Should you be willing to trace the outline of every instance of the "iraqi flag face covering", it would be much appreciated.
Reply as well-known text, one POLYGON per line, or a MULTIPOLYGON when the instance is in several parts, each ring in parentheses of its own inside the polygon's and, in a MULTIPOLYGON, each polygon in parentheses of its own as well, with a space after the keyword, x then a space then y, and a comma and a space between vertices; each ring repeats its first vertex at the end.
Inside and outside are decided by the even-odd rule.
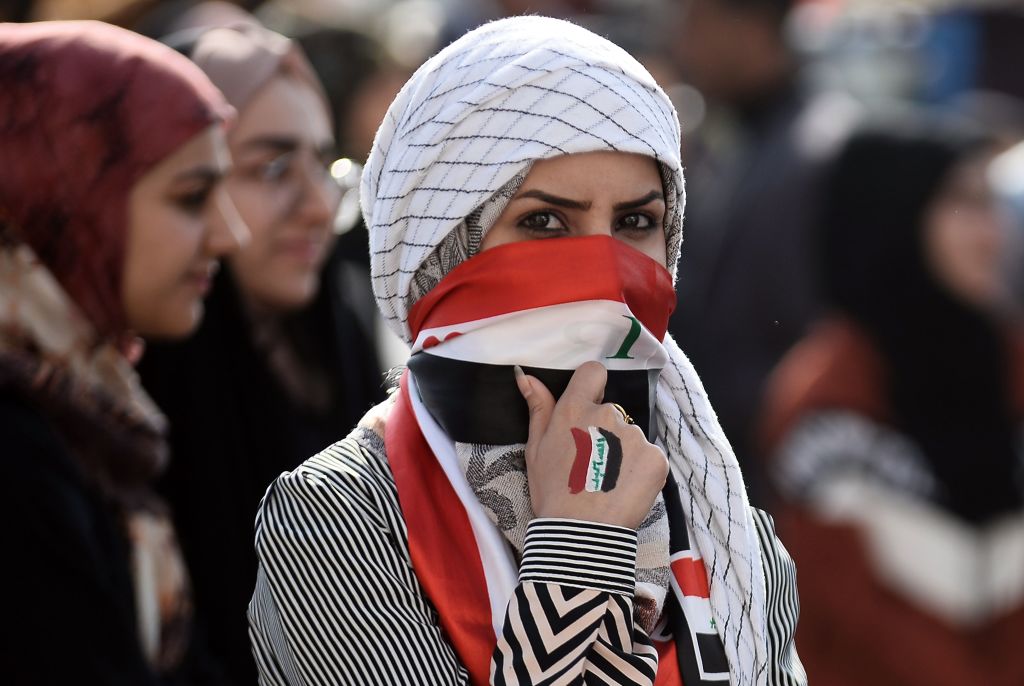
MULTIPOLYGON (((529 421, 527 406, 517 387, 512 366, 519 365, 546 384, 556 398, 561 396, 575 370, 587 361, 600 361, 609 371, 603 401, 620 403, 650 438, 657 433, 655 408, 658 379, 669 358, 662 344, 676 297, 670 275, 664 266, 609 235, 524 241, 495 247, 457 266, 411 310, 410 322, 415 338, 409 365, 420 400, 454 445, 460 469, 489 518, 518 554, 524 549, 527 525, 534 517, 530 503, 524 453, 529 421)), ((635 620, 650 633, 660 618, 670 584, 669 524, 661 496, 638 530, 635 620)), ((617 437, 594 429, 573 435, 578 451, 570 486, 582 491, 606 488, 616 481, 622 453, 617 437), (600 483, 590 478, 596 465, 609 467, 600 483)))
MULTIPOLYGON (((557 399, 576 369, 587 361, 600 361, 608 370, 604 401, 620 403, 655 442, 659 433, 656 407, 658 383, 669 356, 662 342, 676 298, 669 272, 646 255, 609 236, 524 241, 490 249, 454 268, 409 314, 415 338, 409 365, 416 395, 453 444, 459 468, 475 497, 466 510, 481 508, 518 555, 524 550, 527 525, 533 519, 523 446, 528 437, 528 410, 516 384, 512 365, 520 365, 547 385, 557 399)), ((714 626, 703 562, 689 543, 688 527, 673 481, 638 528, 634 621, 656 637, 676 637, 683 673, 690 672, 687 682, 698 685, 728 678, 728 662, 714 626)), ((587 430, 573 429, 577 454, 570 476, 571 490, 600 490, 615 482, 623 455, 618 438, 593 426, 587 430), (594 479, 595 465, 607 467, 601 479, 594 479)), ((501 555, 483 545, 478 550, 485 573, 501 555)), ((453 557, 474 557, 469 551, 450 552, 453 557)))
POLYGON ((409 363, 424 403, 448 435, 457 443, 503 445, 526 443, 529 413, 515 383, 513 365, 519 365, 546 384, 557 399, 575 370, 587 361, 600 361, 609 371, 604 401, 620 403, 649 437, 657 433, 653 425, 657 380, 668 359, 662 343, 676 298, 667 269, 622 242, 607 236, 526 241, 496 247, 460 265, 412 309, 409 322, 415 338, 409 363))

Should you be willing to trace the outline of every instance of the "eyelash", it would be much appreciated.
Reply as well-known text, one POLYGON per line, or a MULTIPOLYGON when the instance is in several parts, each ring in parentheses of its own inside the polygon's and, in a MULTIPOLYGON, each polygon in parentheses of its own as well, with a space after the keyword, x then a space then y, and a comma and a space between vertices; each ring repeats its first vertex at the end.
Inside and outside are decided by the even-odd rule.
MULTIPOLYGON (((519 227, 538 237, 556 237, 567 231, 568 222, 556 212, 549 210, 531 212, 520 219, 518 223, 519 227), (536 226, 530 226, 530 221, 540 217, 549 217, 558 221, 562 226, 558 228, 552 228, 536 226)), ((645 236, 659 225, 657 219, 649 213, 643 212, 629 212, 618 217, 615 224, 619 225, 625 218, 635 216, 647 220, 647 226, 617 227, 615 231, 622 231, 639 234, 645 236)))
POLYGON ((282 179, 290 174, 293 154, 286 153, 258 166, 256 170, 256 174, 262 181, 274 182, 282 179))
MULTIPOLYGON (((293 167, 296 163, 296 153, 290 152, 278 156, 271 160, 254 167, 250 173, 254 177, 264 182, 275 183, 285 180, 294 173, 293 167)), ((315 158, 313 168, 318 176, 326 177, 330 175, 330 167, 333 162, 333 156, 318 153, 315 158)))
POLYGON ((197 213, 203 209, 209 200, 212 190, 212 186, 206 186, 200 189, 181 195, 176 199, 176 203, 182 208, 188 212, 193 213, 197 213))

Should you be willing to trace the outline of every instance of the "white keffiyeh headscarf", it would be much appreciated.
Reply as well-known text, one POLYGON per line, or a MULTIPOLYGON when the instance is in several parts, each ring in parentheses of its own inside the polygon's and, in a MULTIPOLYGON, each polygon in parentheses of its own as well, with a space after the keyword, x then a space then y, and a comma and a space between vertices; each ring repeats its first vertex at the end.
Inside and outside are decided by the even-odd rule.
MULTIPOLYGON (((362 178, 361 194, 364 218, 370 231, 372 281, 377 302, 390 328, 410 344, 409 307, 445 273, 477 251, 481 239, 535 161, 567 154, 612 150, 649 156, 660 163, 667 201, 666 232, 670 271, 674 274, 679 253, 684 192, 678 121, 672 104, 647 71, 621 48, 572 23, 541 17, 518 17, 489 23, 448 46, 422 66, 399 93, 378 132, 362 178)), ((739 466, 693 367, 669 335, 663 342, 670 359, 660 376, 657 392, 658 442, 666 449, 696 547, 706 566, 710 583, 710 605, 728 658, 731 684, 766 684, 767 643, 765 613, 765 586, 760 549, 739 466)))

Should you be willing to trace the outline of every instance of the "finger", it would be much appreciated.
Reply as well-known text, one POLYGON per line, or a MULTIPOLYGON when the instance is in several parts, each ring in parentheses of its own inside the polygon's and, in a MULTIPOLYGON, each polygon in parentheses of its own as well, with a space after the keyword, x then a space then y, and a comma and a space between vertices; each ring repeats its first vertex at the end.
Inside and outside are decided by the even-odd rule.
POLYGON ((592 361, 583 364, 575 371, 562 395, 562 399, 568 398, 578 400, 582 400, 599 405, 602 401, 607 380, 607 370, 600 362, 592 361))
POLYGON ((529 442, 535 442, 542 437, 547 428, 556 403, 555 399, 546 386, 534 377, 525 374, 517 364, 514 368, 517 385, 527 404, 529 412, 529 442))
POLYGON ((610 425, 619 426, 628 426, 635 427, 631 417, 627 420, 628 414, 624 415, 625 410, 621 406, 614 403, 603 403, 599 405, 600 411, 600 417, 610 425))

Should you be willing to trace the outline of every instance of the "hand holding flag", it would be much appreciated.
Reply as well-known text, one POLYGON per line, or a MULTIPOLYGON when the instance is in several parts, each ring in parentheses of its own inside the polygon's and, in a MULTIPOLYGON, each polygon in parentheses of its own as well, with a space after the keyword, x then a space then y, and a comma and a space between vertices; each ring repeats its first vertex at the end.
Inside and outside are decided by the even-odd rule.
POLYGON ((535 516, 583 520, 636 528, 648 514, 667 477, 668 461, 662 450, 648 442, 640 428, 626 422, 621 412, 612 403, 602 403, 608 372, 599 362, 586 362, 577 369, 563 394, 557 401, 543 383, 517 369, 517 382, 530 410, 529 438, 526 447, 526 465, 532 504, 535 516))

